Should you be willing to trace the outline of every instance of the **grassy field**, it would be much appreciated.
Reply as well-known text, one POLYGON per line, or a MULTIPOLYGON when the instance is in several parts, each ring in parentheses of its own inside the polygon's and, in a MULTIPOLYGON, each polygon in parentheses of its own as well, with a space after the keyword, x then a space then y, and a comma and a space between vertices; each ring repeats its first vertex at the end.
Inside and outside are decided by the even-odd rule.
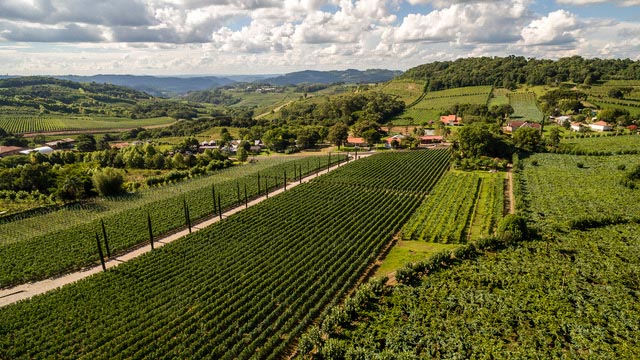
POLYGON ((543 115, 536 103, 536 97, 534 93, 530 92, 526 93, 513 93, 509 95, 510 104, 514 109, 514 113, 511 117, 512 119, 516 119, 524 121, 539 122, 541 121, 543 115))
POLYGON ((391 120, 391 124, 399 126, 410 125, 419 125, 432 121, 436 122, 439 120, 440 114, 443 110, 433 109, 423 109, 412 108, 405 110, 405 112, 397 117, 391 120))
POLYGON ((488 105, 490 107, 497 105, 504 105, 509 104, 509 100, 508 96, 511 92, 510 90, 502 88, 496 88, 492 91, 491 96, 488 105))
POLYGON ((399 240, 393 247, 384 259, 381 265, 376 271, 374 277, 379 278, 388 276, 399 268, 409 263, 415 262, 426 259, 431 255, 437 252, 447 249, 453 249, 458 246, 454 244, 429 243, 421 241, 407 241, 399 240))

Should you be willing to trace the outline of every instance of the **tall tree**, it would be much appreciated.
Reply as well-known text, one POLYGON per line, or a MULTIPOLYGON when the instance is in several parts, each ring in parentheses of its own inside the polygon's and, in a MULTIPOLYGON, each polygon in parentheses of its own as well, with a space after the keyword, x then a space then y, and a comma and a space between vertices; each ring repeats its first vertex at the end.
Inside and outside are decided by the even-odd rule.
POLYGON ((338 146, 338 149, 347 141, 349 129, 347 125, 342 122, 338 122, 329 128, 328 136, 328 140, 332 143, 338 146))

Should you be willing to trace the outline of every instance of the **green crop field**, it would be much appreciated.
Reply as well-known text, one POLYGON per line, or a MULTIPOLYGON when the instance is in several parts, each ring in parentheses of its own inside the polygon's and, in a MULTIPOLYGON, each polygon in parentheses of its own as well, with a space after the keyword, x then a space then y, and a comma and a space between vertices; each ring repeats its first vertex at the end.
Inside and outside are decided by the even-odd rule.
POLYGON ((483 105, 487 104, 492 88, 491 86, 476 86, 472 87, 468 87, 437 91, 432 91, 428 92, 421 102, 413 106, 418 109, 432 109, 445 110, 456 104, 474 104, 483 105))
POLYGON ((510 117, 513 119, 517 119, 525 121, 538 122, 542 120, 543 115, 538 106, 536 101, 536 97, 534 93, 528 92, 526 93, 513 93, 509 94, 510 105, 514 108, 514 114, 510 117))
POLYGON ((431 196, 424 202, 403 228, 402 235, 402 240, 419 240, 431 242, 452 243, 465 243, 469 239, 475 239, 493 234, 496 225, 503 215, 503 194, 504 190, 503 175, 498 173, 488 175, 487 174, 461 173, 449 173, 441 180, 431 196), (472 227, 475 232, 471 233, 472 227))
POLYGON ((311 353, 338 358, 497 358, 512 359, 535 358, 636 358, 640 350, 640 303, 637 299, 640 258, 640 214, 634 205, 640 200, 640 192, 621 186, 619 164, 640 165, 635 155, 601 157, 548 154, 535 154, 517 162, 514 176, 519 185, 518 196, 522 197, 518 211, 528 217, 530 226, 537 228, 539 236, 507 245, 496 239, 440 252, 423 261, 399 269, 395 277, 402 285, 385 287, 378 283, 365 284, 340 306, 329 310, 318 326, 311 329, 300 341, 299 359, 311 353))
POLYGON ((636 135, 606 136, 601 135, 589 134, 590 136, 582 138, 567 137, 563 138, 559 146, 560 150, 564 152, 585 153, 585 154, 605 152, 612 154, 620 154, 636 152, 636 153, 640 153, 640 136, 636 135))
MULTIPOLYGON (((213 187, 220 198, 219 207, 223 209, 244 202, 245 186, 249 198, 265 192, 265 188, 274 188, 282 185, 285 172, 289 181, 301 173, 308 173, 327 166, 329 160, 328 156, 311 156, 307 157, 276 157, 260 160, 256 163, 227 169, 213 175, 194 179, 190 181, 148 190, 126 197, 99 201, 92 203, 67 207, 61 210, 26 216, 14 216, 0 220, 0 258, 4 259, 0 264, 0 287, 55 275, 83 267, 99 259, 92 240, 96 231, 101 232, 101 220, 105 224, 112 252, 116 254, 149 240, 147 228, 147 212, 152 217, 154 237, 187 225, 183 207, 185 201, 189 209, 190 219, 194 221, 214 215, 213 187)), ((331 162, 335 162, 340 158, 334 154, 331 162)))
POLYGON ((427 123, 427 122, 432 121, 436 122, 439 121, 440 114, 443 110, 429 109, 424 109, 410 108, 405 110, 402 114, 395 118, 391 120, 391 124, 399 126, 406 125, 411 125, 427 123))
POLYGON ((254 206, 200 231, 106 272, 39 297, 0 309, 0 358, 40 358, 55 357, 78 358, 214 358, 218 359, 283 358, 299 336, 329 305, 337 304, 354 285, 418 205, 422 195, 411 189, 423 189, 436 181, 440 173, 430 171, 441 166, 441 151, 421 151, 409 153, 381 153, 358 161, 254 206), (370 171, 390 162, 389 158, 404 162, 404 170, 379 174, 381 188, 366 180, 353 183, 345 180, 345 175, 358 171, 368 180, 370 171), (393 179, 408 177, 413 169, 432 174, 406 186, 387 188, 393 179))
POLYGON ((424 81, 401 81, 397 80, 389 82, 382 87, 381 91, 388 94, 397 95, 407 106, 419 98, 422 94, 424 89, 425 83, 424 81))
POLYGON ((89 131, 94 130, 122 129, 151 126, 169 125, 176 120, 169 117, 165 117, 148 119, 133 119, 109 117, 89 116, 41 115, 18 114, 2 113, 0 116, 0 127, 8 132, 19 134, 23 133, 38 132, 66 131, 83 130, 89 131))

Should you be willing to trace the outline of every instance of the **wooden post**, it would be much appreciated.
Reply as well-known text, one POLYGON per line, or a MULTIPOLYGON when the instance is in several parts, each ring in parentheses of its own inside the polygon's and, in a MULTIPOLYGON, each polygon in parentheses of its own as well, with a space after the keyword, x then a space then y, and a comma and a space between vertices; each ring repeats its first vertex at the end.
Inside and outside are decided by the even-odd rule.
POLYGON ((261 194, 261 186, 260 175, 258 172, 258 196, 262 195, 261 194))
POLYGON ((186 196, 184 196, 183 199, 183 207, 186 225, 188 226, 189 232, 190 234, 191 232, 191 223, 189 217, 189 211, 188 206, 186 200, 186 196))
POLYGON ((269 195, 268 182, 268 178, 265 178, 265 187, 266 197, 268 200, 269 195))
POLYGON ((302 181, 302 166, 300 163, 299 168, 299 182, 301 185, 302 181))
POLYGON ((247 186, 245 182, 244 185, 244 191, 245 205, 245 209, 248 208, 248 203, 247 190, 247 186))
POLYGON ((288 190, 287 189, 287 181, 286 170, 284 170, 284 191, 288 190))
POLYGON ((218 199, 217 203, 218 201, 218 207, 219 219, 222 220, 222 216, 221 203, 220 194, 218 194, 217 201, 218 199))
POLYGON ((101 245, 99 237, 97 231, 95 234, 98 251, 101 263, 104 272, 105 271, 106 273, 106 267, 105 263, 104 256, 101 245))
POLYGON ((238 203, 242 202, 241 201, 240 192, 240 188, 238 180, 236 181, 237 199, 238 203))

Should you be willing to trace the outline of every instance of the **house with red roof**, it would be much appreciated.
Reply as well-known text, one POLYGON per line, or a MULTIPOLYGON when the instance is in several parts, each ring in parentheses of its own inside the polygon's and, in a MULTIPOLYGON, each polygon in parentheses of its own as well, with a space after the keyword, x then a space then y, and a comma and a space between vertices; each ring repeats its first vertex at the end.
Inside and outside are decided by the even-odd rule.
POLYGON ((7 156, 16 155, 20 153, 22 151, 26 149, 27 148, 15 146, 0 146, 0 158, 7 156))
POLYGON ((461 118, 454 114, 451 115, 442 116, 441 115, 440 120, 444 125, 449 126, 462 126, 462 118, 461 118))
POLYGON ((601 132, 606 131, 611 131, 613 128, 607 122, 603 121, 599 121, 588 125, 593 131, 597 131, 601 132))
POLYGON ((368 146, 368 144, 364 138, 358 137, 348 136, 347 140, 345 145, 350 146, 368 146))
POLYGON ((525 121, 510 121, 504 129, 506 132, 510 132, 512 133, 514 132, 518 129, 523 127, 527 127, 537 129, 541 129, 541 125, 538 123, 529 122, 525 121))

